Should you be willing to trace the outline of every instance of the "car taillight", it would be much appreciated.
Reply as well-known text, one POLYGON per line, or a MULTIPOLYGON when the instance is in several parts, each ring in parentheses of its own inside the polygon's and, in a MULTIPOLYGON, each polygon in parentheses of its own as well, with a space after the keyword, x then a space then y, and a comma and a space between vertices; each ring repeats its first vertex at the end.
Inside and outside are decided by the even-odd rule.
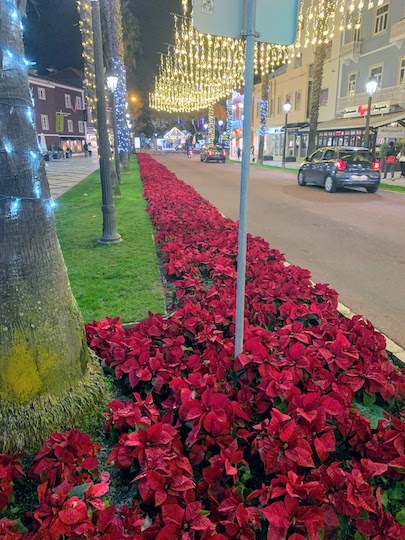
POLYGON ((222 152, 223 157, 224 156, 226 156, 226 153, 224 149, 222 152))
POLYGON ((374 161, 372 165, 372 169, 375 170, 379 170, 381 169, 381 165, 380 161, 374 161))
POLYGON ((211 156, 212 154, 211 150, 210 152, 209 150, 208 155, 211 156))
POLYGON ((339 170, 345 170, 347 166, 346 162, 342 160, 337 160, 335 163, 335 168, 339 170))

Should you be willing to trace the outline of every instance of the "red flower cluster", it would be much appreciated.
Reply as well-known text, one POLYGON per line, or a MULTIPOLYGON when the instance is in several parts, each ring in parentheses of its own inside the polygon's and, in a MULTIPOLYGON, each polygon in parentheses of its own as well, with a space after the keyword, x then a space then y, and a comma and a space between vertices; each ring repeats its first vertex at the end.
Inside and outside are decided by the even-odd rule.
POLYGON ((157 240, 166 260, 165 271, 175 286, 177 299, 170 316, 153 315, 125 333, 116 318, 87 326, 88 343, 135 395, 136 402, 112 403, 106 428, 121 432, 109 460, 118 467, 132 471, 142 502, 141 508, 152 519, 142 538, 154 538, 158 531, 173 531, 173 538, 211 538, 262 538, 268 528, 267 540, 335 538, 339 528, 346 527, 349 535, 361 534, 365 539, 405 539, 405 528, 388 512, 398 510, 389 499, 389 484, 403 481, 404 465, 405 422, 393 414, 405 394, 405 374, 393 367, 386 354, 384 338, 369 323, 356 316, 352 321, 338 317, 336 293, 324 285, 312 285, 308 271, 284 264, 283 256, 260 238, 248 237, 244 353, 233 359, 233 345, 237 241, 237 226, 149 156, 139 155, 141 173, 157 240), (200 535, 186 509, 198 507, 200 516, 208 518, 200 535), (148 408, 140 396, 148 396, 148 408))
POLYGON ((137 494, 132 505, 117 509, 106 502, 109 481, 108 474, 98 472, 97 446, 77 432, 51 435, 35 458, 28 475, 38 482, 39 505, 22 520, 28 531, 21 533, 15 521, 0 520, 0 539, 14 540, 65 539, 202 540, 330 540, 341 537, 368 540, 404 540, 405 517, 399 505, 405 472, 405 422, 398 409, 405 395, 405 373, 393 367, 386 354, 384 338, 358 316, 349 321, 338 316, 336 293, 325 285, 312 285, 308 271, 285 265, 283 256, 260 238, 248 237, 244 353, 234 358, 234 322, 236 278, 237 226, 148 155, 138 156, 157 241, 165 259, 166 274, 177 292, 170 316, 152 315, 127 332, 116 318, 86 325, 88 343, 129 393, 127 401, 112 401, 106 414, 106 430, 115 444, 108 459, 133 484, 137 494))

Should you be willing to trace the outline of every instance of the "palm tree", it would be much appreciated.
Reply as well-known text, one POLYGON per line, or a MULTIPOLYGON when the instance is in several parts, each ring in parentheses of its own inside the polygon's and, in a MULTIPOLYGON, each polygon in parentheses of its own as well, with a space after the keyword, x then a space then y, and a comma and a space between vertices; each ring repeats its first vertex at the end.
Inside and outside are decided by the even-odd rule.
MULTIPOLYGON (((310 114, 308 144, 308 154, 314 153, 315 149, 320 103, 320 97, 323 79, 324 65, 327 47, 327 43, 324 36, 328 26, 332 14, 338 9, 337 0, 325 0, 318 9, 323 11, 323 16, 317 18, 314 28, 314 35, 316 42, 314 53, 314 60, 313 77, 312 92, 310 106, 310 114)), ((311 20, 306 23, 311 25, 311 20)))
POLYGON ((129 0, 123 0, 121 4, 122 18, 122 26, 124 50, 124 61, 127 72, 127 81, 129 86, 132 87, 135 82, 136 57, 142 54, 141 33, 138 19, 131 10, 129 0))
POLYGON ((28 79, 17 0, 0 0, 0 282, 0 451, 16 450, 34 446, 52 430, 70 426, 93 409, 104 393, 103 379, 100 367, 91 357, 86 343, 81 315, 72 294, 56 233, 52 202, 43 159, 38 149, 38 141, 33 119, 33 108, 28 79))
POLYGON ((111 62, 111 66, 118 78, 118 82, 117 89, 115 93, 116 115, 118 130, 118 143, 120 155, 120 160, 123 166, 127 168, 128 157, 130 150, 130 138, 126 118, 127 87, 126 82, 126 72, 124 62, 124 49, 121 7, 120 0, 105 0, 103 4, 107 28, 109 51, 108 56, 111 62))
POLYGON ((270 76, 268 73, 262 76, 261 97, 260 120, 260 132, 259 141, 258 156, 257 160, 259 164, 263 164, 264 152, 264 139, 265 133, 264 131, 266 126, 268 113, 269 87, 270 76))

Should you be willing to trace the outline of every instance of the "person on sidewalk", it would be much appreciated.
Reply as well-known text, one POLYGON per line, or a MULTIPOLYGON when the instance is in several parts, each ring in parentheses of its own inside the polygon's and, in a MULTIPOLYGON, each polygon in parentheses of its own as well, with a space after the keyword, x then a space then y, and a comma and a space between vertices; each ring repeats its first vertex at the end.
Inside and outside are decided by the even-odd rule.
POLYGON ((405 178, 405 146, 404 144, 401 148, 401 149, 396 158, 399 161, 401 169, 401 178, 405 178))
POLYGON ((387 176, 388 169, 390 169, 391 175, 391 179, 394 180, 394 175, 396 160, 396 153, 394 143, 393 141, 390 141, 389 146, 385 155, 384 174, 384 180, 385 178, 386 180, 387 176))
POLYGON ((89 148, 87 142, 85 142, 83 146, 83 149, 85 157, 88 157, 89 152, 89 148))
POLYGON ((237 158, 240 159, 241 155, 241 149, 238 145, 237 150, 237 158))

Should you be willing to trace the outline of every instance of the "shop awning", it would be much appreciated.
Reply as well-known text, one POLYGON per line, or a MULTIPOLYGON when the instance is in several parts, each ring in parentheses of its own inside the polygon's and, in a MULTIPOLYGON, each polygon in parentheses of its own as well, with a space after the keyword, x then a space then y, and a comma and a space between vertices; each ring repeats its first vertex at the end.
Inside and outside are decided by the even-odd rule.
MULTIPOLYGON (((362 116, 357 118, 339 118, 324 122, 318 123, 317 131, 339 131, 365 128, 366 118, 362 116)), ((389 124, 398 122, 405 121, 405 110, 385 115, 377 116, 372 115, 370 118, 370 128, 377 128, 389 125, 389 124)), ((301 132, 309 132, 309 126, 300 129, 301 132)))

